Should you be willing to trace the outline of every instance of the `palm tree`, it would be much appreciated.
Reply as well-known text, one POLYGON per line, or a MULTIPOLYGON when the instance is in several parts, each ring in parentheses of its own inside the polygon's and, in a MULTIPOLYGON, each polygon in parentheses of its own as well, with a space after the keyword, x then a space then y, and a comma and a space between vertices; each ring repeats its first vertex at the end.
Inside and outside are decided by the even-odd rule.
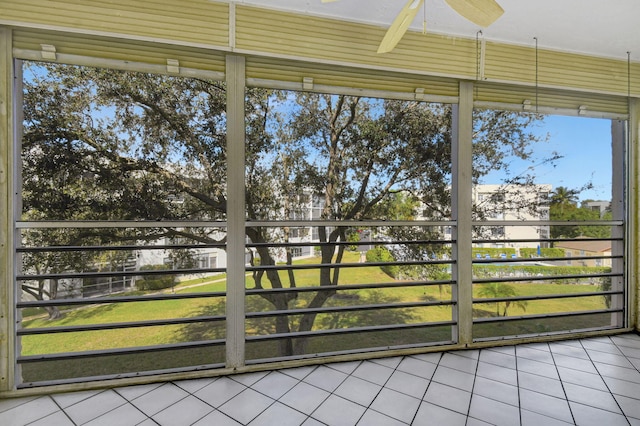
POLYGON ((570 205, 577 206, 579 190, 572 189, 562 186, 558 186, 551 194, 550 201, 551 205, 555 205, 559 207, 562 214, 564 211, 564 207, 570 205))
MULTIPOLYGON (((489 283, 481 286, 480 290, 478 291, 478 295, 483 298, 504 298, 517 296, 514 286, 504 283, 489 283)), ((526 311, 527 302, 523 301, 508 300, 503 302, 496 302, 496 316, 500 316, 500 303, 504 303, 504 309, 501 316, 507 316, 508 308, 513 304, 525 311, 526 311)))

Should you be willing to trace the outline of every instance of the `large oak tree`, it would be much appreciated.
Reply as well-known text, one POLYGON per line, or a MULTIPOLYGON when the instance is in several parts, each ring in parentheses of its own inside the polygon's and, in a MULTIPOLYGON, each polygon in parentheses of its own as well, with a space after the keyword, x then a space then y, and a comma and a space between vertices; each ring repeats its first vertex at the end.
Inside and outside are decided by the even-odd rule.
MULTIPOLYGON (((23 148, 23 215, 25 219, 96 220, 159 220, 157 228, 117 233, 107 230, 78 230, 71 240, 52 232, 50 244, 73 244, 80 237, 107 245, 125 241, 154 241, 162 237, 178 237, 198 243, 220 242, 219 228, 162 228, 162 220, 225 220, 227 213, 227 169, 228 165, 225 126, 226 87, 222 82, 96 68, 30 63, 27 69, 24 90, 25 106, 23 148)), ((347 221, 366 219, 387 219, 398 211, 391 202, 399 192, 413 198, 421 207, 420 216, 434 221, 450 217, 451 179, 451 106, 442 104, 249 88, 246 93, 245 115, 246 129, 246 215, 249 220, 291 219, 312 196, 319 200, 321 219, 347 221)), ((531 146, 539 140, 527 128, 540 116, 488 110, 475 114, 474 182, 494 168, 505 166, 505 158, 515 155, 526 160, 532 155, 531 146)), ((256 246, 251 260, 257 266, 275 266, 280 250, 261 243, 281 242, 290 237, 290 231, 251 225, 245 234, 256 246)), ((347 240, 348 226, 319 227, 320 263, 340 266, 346 245, 336 244, 347 240)), ((322 307, 332 295, 339 280, 340 267, 318 268, 318 290, 305 300, 307 309, 322 307)), ((272 268, 253 272, 254 289, 296 287, 295 273, 290 273, 286 280, 272 268)), ((306 313, 298 317, 276 316, 273 332, 280 333, 311 331, 317 314, 306 313)), ((269 292, 260 295, 273 309, 285 311, 299 301, 295 292, 269 292)), ((307 339, 281 339, 278 352, 282 355, 306 353, 307 339)), ((417 237, 417 229, 399 230, 401 238, 417 237)), ((286 258, 290 264, 293 255, 288 251, 286 258)), ((67 269, 75 268, 71 259, 67 269)))

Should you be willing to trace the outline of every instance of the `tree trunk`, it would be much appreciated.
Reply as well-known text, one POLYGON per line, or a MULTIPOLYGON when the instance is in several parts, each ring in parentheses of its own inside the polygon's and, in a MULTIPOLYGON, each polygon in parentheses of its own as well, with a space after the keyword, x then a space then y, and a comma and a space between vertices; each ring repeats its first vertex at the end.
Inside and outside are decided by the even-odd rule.
MULTIPOLYGON (((332 285, 332 279, 331 274, 332 268, 327 267, 320 270, 320 289, 307 307, 313 309, 322 307, 328 299, 336 293, 335 289, 325 290, 321 287, 332 285)), ((312 330, 317 314, 315 313, 308 313, 302 316, 298 329, 301 332, 307 332, 312 330)), ((335 250, 335 246, 330 245, 321 247, 321 264, 331 264, 335 250)), ((293 349, 295 355, 302 355, 307 353, 309 337, 296 339, 293 349)))
MULTIPOLYGON (((49 290, 49 299, 52 300, 56 299, 58 290, 59 281, 56 279, 51 279, 49 282, 50 287, 49 290)), ((58 319, 61 315, 58 307, 53 306, 51 307, 47 307, 45 308, 49 316, 48 320, 53 320, 58 319)))
MULTIPOLYGON (((289 338, 278 339, 278 352, 279 356, 290 356, 294 354, 293 343, 293 339, 289 338)), ((276 319, 276 334, 285 334, 290 332, 289 321, 288 316, 277 316, 276 319)))
POLYGON ((45 307, 46 312, 47 310, 48 316, 48 320, 53 320, 57 319, 61 317, 61 312, 60 314, 59 308, 54 306, 55 307, 45 307))

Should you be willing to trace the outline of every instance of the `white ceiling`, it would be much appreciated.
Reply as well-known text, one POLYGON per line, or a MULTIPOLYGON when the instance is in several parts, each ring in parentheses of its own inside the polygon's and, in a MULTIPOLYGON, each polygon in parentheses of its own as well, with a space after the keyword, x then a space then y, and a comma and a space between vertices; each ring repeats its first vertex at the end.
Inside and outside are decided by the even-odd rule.
MULTIPOLYGON (((640 61, 640 0, 497 0, 506 12, 492 26, 482 29, 484 39, 524 45, 533 46, 537 37, 539 47, 627 60, 627 52, 631 53, 631 61, 640 61)), ((407 0, 342 0, 324 4, 319 0, 237 0, 238 3, 359 22, 388 26, 407 0)), ((461 17, 442 0, 424 0, 428 32, 475 38, 481 28, 461 17)), ((410 28, 422 31, 424 13, 420 12, 410 28)))

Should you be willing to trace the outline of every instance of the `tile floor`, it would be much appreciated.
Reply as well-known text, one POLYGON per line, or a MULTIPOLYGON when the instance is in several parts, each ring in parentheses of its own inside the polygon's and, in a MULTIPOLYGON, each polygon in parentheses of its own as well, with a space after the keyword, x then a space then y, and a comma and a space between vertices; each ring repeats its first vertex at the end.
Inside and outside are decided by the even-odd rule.
POLYGON ((420 355, 305 367, 216 378, 192 380, 5 400, 0 401, 0 426, 30 425, 142 425, 216 425, 278 425, 336 425, 513 425, 536 426, 577 424, 598 426, 640 425, 640 335, 627 334, 619 336, 591 338, 580 340, 420 355))

